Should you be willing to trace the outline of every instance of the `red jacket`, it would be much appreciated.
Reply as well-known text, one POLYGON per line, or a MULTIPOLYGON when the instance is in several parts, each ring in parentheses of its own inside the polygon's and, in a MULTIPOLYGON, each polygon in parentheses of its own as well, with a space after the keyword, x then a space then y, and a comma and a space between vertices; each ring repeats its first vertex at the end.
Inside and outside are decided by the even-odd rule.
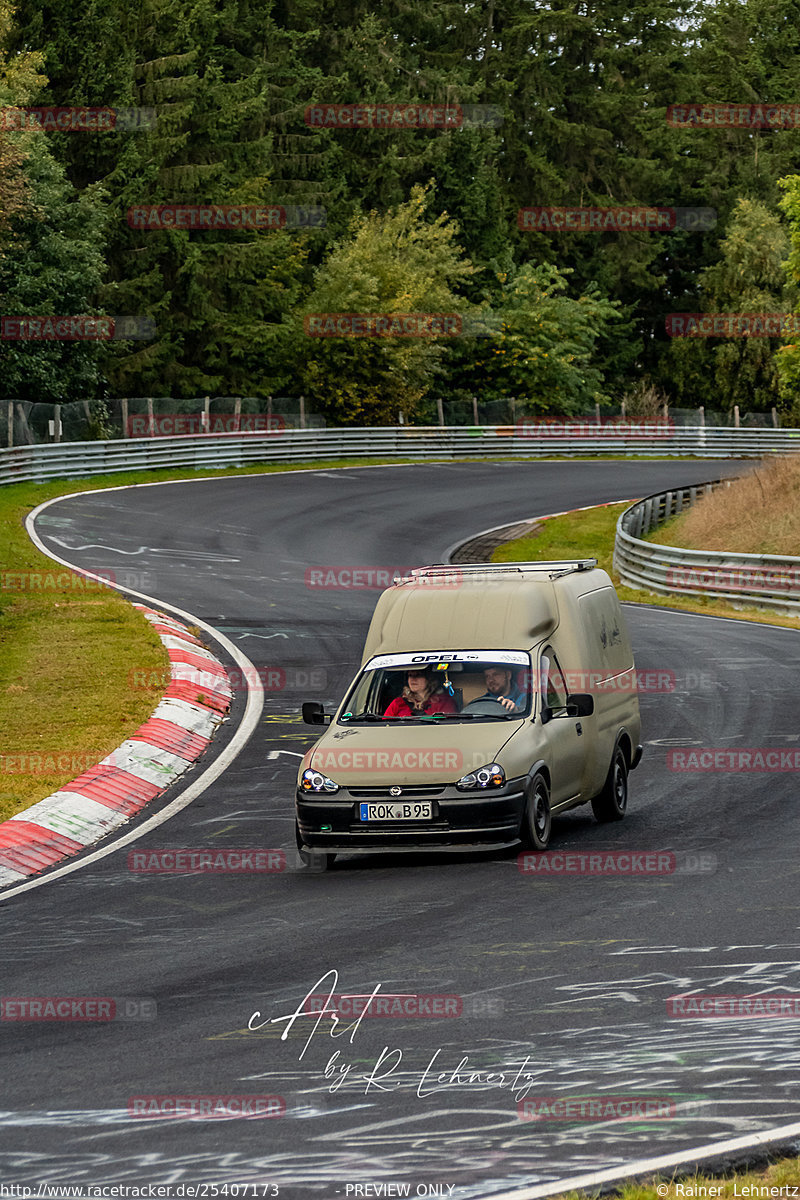
POLYGON ((454 713, 458 711, 454 699, 445 692, 440 692, 429 699, 421 710, 413 709, 411 705, 402 695, 394 699, 387 708, 384 715, 388 717, 405 717, 422 713, 429 714, 438 712, 445 713, 454 713))

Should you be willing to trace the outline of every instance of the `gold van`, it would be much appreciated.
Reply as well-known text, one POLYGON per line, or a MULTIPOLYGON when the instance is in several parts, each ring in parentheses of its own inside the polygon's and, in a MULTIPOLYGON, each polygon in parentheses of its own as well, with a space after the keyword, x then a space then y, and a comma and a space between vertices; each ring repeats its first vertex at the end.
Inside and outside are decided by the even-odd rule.
POLYGON ((590 560, 419 568, 380 594, 366 639, 360 671, 333 717, 316 702, 303 704, 303 720, 327 729, 300 763, 296 791, 297 845, 304 862, 325 868, 338 853, 457 851, 503 848, 521 840, 526 849, 547 849, 552 815, 589 802, 599 822, 620 820, 626 811, 629 773, 641 761, 640 718, 633 653, 620 603, 608 574, 590 560))

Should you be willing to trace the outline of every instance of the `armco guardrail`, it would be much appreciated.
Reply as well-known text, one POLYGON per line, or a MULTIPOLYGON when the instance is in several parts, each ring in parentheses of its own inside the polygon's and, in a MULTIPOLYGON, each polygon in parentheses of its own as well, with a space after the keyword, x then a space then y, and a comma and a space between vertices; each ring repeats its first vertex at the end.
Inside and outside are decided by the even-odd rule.
POLYGON ((471 427, 408 426, 331 429, 297 429, 274 432, 231 433, 35 445, 0 449, 0 483, 85 477, 128 470, 179 467, 210 470, 264 462, 288 462, 345 457, 398 457, 422 460, 463 457, 546 457, 561 455, 573 457, 612 454, 648 456, 751 457, 800 451, 800 429, 743 429, 697 426, 676 427, 657 432, 615 433, 613 425, 599 426, 596 434, 583 425, 581 434, 531 432, 531 427, 508 425, 471 427))
POLYGON ((655 494, 640 500, 622 513, 617 524, 614 553, 614 568, 624 584, 660 594, 702 595, 727 600, 737 606, 757 607, 794 615, 800 614, 800 557, 747 554, 689 550, 642 540, 643 536, 693 504, 699 495, 730 485, 732 480, 720 480, 655 494))

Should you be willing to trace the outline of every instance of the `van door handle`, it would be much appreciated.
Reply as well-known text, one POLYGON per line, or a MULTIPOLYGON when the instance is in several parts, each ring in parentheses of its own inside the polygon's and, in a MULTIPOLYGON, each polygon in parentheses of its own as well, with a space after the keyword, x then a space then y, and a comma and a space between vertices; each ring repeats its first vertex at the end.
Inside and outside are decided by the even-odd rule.
POLYGON ((579 721, 576 725, 576 729, 577 735, 582 735, 583 729, 582 731, 582 726, 580 722, 579 721))

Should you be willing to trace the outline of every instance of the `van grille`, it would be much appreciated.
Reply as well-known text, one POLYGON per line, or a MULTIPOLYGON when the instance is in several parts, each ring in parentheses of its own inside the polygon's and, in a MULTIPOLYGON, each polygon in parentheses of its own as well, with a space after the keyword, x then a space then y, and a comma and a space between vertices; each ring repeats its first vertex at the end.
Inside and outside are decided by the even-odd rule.
POLYGON ((441 795, 446 789, 441 786, 402 786, 401 797, 392 797, 387 786, 379 787, 349 788, 349 794, 354 797, 380 797, 388 800, 401 799, 408 797, 429 797, 441 795))

